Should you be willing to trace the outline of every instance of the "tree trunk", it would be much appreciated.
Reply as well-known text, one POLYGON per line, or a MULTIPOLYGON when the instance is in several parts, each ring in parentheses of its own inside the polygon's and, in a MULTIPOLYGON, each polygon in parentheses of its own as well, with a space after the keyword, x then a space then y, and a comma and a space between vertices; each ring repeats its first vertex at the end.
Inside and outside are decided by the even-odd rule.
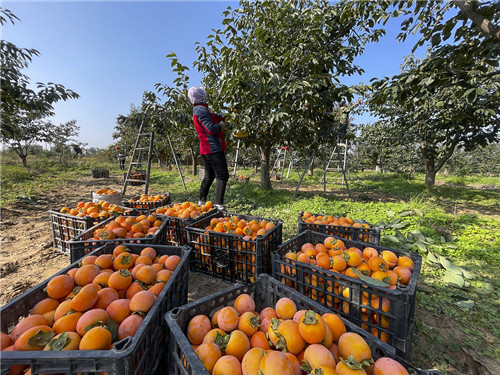
POLYGON ((312 159, 310 167, 308 171, 308 173, 307 171, 308 176, 313 176, 314 170, 314 157, 313 160, 312 159))
POLYGON ((425 180, 425 184, 430 187, 431 185, 432 187, 435 183, 435 179, 437 172, 432 168, 427 168, 426 171, 425 180))
POLYGON ((270 177, 269 172, 270 157, 271 149, 270 145, 265 144, 263 145, 259 145, 259 149, 261 156, 261 171, 260 175, 261 179, 261 185, 264 189, 268 190, 272 190, 272 186, 270 177))
POLYGON ((19 154, 19 155, 22 160, 23 165, 26 169, 27 165, 27 155, 21 154, 19 154))
POLYGON ((195 152, 193 147, 190 147, 191 154, 192 160, 192 173, 195 177, 197 174, 197 159, 196 152, 195 152))
POLYGON ((255 164, 254 162, 254 168, 256 174, 258 171, 258 167, 259 163, 257 161, 255 164))

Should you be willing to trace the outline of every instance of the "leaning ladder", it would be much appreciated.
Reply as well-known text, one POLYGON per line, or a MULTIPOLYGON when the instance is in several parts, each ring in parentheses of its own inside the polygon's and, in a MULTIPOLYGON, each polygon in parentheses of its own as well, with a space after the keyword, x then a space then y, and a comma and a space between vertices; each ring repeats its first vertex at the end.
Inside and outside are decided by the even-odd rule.
POLYGON ((341 185, 346 185, 346 174, 345 176, 347 161, 348 141, 345 141, 345 143, 338 143, 333 149, 323 174, 321 181, 321 183, 330 183, 333 181, 329 181, 327 176, 327 172, 331 171, 341 173, 343 177, 336 178, 332 178, 338 180, 342 180, 341 185), (338 166, 335 167, 330 167, 332 161, 338 166), (334 160, 336 155, 338 160, 334 161, 334 160))
POLYGON ((123 187, 121 192, 124 196, 128 184, 133 182, 136 183, 144 183, 144 194, 148 193, 150 174, 153 142, 154 140, 154 135, 153 131, 144 131, 144 119, 139 128, 138 134, 133 151, 131 161, 129 165, 127 173, 125 177, 123 187), (147 161, 146 180, 141 180, 130 178, 132 170, 136 171, 142 167, 144 156, 147 156, 147 161))

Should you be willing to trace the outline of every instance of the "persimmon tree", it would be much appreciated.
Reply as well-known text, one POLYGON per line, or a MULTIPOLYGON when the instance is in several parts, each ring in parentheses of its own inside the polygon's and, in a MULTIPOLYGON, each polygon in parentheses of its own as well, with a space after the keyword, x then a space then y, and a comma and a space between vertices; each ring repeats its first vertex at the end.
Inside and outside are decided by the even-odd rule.
POLYGON ((496 3, 486 1, 416 2, 396 2, 403 14, 402 29, 398 39, 405 40, 409 33, 418 31, 421 36, 413 51, 422 46, 427 47, 427 55, 419 60, 412 55, 407 58, 401 73, 391 78, 378 79, 372 82, 371 108, 374 113, 392 123, 394 127, 401 127, 407 131, 407 135, 414 138, 419 147, 426 171, 425 183, 429 186, 434 185, 436 175, 457 148, 469 151, 500 139, 500 74, 498 57, 500 53, 500 37, 498 24, 500 16, 496 3))
MULTIPOLYGON (((23 71, 32 61, 34 57, 39 56, 39 52, 34 49, 21 48, 3 39, 0 42, 0 71, 2 99, 1 104, 1 119, 2 123, 1 134, 1 141, 13 148, 22 160, 23 166, 27 167, 27 154, 30 146, 37 142, 47 141, 50 134, 50 127, 54 125, 46 119, 54 114, 54 104, 61 100, 77 99, 79 95, 73 91, 65 88, 62 84, 50 83, 46 84, 37 82, 37 90, 31 88, 30 78, 23 71)), ((7 9, 0 8, 0 23, 3 27, 8 22, 13 24, 20 19, 7 9)))
POLYGON ((197 43, 198 60, 194 64, 203 75, 203 82, 212 106, 216 111, 227 111, 229 122, 235 130, 250 133, 246 141, 256 144, 259 149, 261 161, 261 185, 268 189, 272 188, 269 173, 271 151, 274 147, 287 145, 311 151, 332 134, 332 126, 335 122, 332 111, 333 105, 344 99, 351 100, 355 89, 341 83, 341 77, 363 72, 354 62, 355 57, 362 53, 365 43, 378 40, 383 31, 367 24, 365 19, 379 17, 387 19, 385 12, 373 7, 378 13, 362 12, 355 5, 345 6, 342 2, 333 4, 326 1, 252 1, 242 0, 237 9, 228 8, 223 14, 223 29, 214 30, 205 44, 197 43))

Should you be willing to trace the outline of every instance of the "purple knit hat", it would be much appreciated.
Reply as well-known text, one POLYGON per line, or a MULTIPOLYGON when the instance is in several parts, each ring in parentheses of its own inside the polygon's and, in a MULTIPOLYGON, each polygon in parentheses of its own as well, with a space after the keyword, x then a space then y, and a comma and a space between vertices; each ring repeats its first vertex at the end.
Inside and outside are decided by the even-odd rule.
POLYGON ((203 87, 190 87, 188 91, 188 97, 190 101, 193 105, 199 103, 206 103, 206 93, 203 87))

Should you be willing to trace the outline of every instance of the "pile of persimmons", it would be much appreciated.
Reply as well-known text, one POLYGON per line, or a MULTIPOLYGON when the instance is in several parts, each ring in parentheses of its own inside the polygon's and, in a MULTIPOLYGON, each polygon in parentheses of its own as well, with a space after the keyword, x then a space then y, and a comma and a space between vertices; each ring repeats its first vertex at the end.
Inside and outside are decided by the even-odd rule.
POLYGON ((129 199, 128 202, 157 202, 166 198, 166 196, 165 194, 157 195, 151 195, 141 194, 138 198, 132 199, 134 198, 129 199))
POLYGON ((213 231, 223 233, 227 233, 242 236, 244 240, 253 240, 257 238, 257 236, 264 236, 275 227, 275 223, 264 220, 259 221, 254 219, 248 222, 244 219, 241 219, 236 216, 226 217, 213 218, 210 222, 210 225, 205 228, 206 231, 213 231))
POLYGON ((63 207, 59 212, 66 214, 79 217, 108 218, 112 216, 112 215, 124 213, 124 209, 118 205, 109 203, 105 201, 101 201, 97 203, 89 202, 82 202, 84 201, 78 203, 76 207, 72 208, 67 207, 63 207))
POLYGON ((119 216, 113 219, 103 227, 95 230, 92 237, 88 240, 110 240, 120 238, 143 238, 149 235, 153 235, 158 229, 158 228, 163 222, 154 215, 142 215, 138 216, 119 216))
POLYGON ((100 189, 94 192, 97 194, 102 195, 114 195, 119 194, 119 191, 118 191, 114 189, 104 188, 106 189, 100 189))
POLYGON ((1 351, 81 350, 104 350, 111 349, 113 342, 129 336, 133 337, 139 328, 145 317, 180 262, 181 258, 176 255, 164 255, 159 257, 153 247, 144 248, 139 255, 128 251, 127 247, 118 244, 111 254, 103 254, 99 256, 87 256, 82 259, 81 267, 71 269, 65 274, 56 276, 49 281, 46 289, 47 297, 34 305, 29 315, 17 323, 10 334, 1 333, 1 351))
POLYGON ((207 201, 204 205, 199 205, 193 202, 186 202, 180 203, 176 203, 168 206, 162 207, 156 209, 156 213, 159 214, 171 217, 176 217, 182 219, 198 218, 200 215, 213 209, 213 204, 211 201, 207 201))
POLYGON ((290 375, 310 374, 315 375, 364 375, 368 374, 379 375, 393 374, 408 375, 407 371, 399 362, 387 357, 380 358, 374 363, 369 346, 361 336, 355 333, 347 332, 344 323, 336 314, 330 313, 320 315, 311 310, 297 310, 296 304, 289 298, 280 298, 274 307, 266 307, 259 312, 255 312, 255 302, 249 294, 242 294, 236 298, 233 306, 226 306, 216 311, 211 318, 204 315, 197 315, 189 321, 186 334, 200 360, 211 375, 235 374, 290 375))
POLYGON ((301 215, 301 220, 307 223, 327 225, 332 225, 349 227, 360 228, 370 228, 370 225, 366 223, 362 223, 356 222, 352 219, 348 217, 339 217, 328 215, 318 215, 316 216, 308 212, 303 212, 302 217, 301 215))

